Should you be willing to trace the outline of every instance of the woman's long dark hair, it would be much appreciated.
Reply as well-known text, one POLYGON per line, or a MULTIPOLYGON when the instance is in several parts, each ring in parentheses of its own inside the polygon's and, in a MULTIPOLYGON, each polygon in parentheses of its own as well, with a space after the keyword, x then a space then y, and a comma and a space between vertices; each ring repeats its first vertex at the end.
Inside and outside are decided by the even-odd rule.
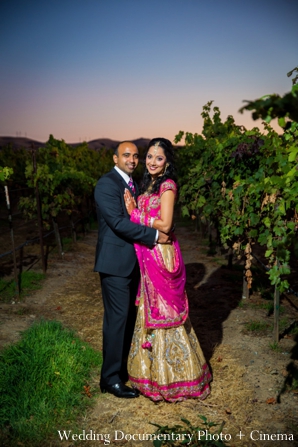
POLYGON ((147 157, 148 150, 157 143, 159 143, 158 146, 162 148, 164 152, 166 158, 166 162, 168 165, 165 171, 161 177, 157 177, 156 181, 152 184, 151 176, 146 167, 140 189, 140 192, 143 193, 150 187, 150 193, 158 193, 161 185, 165 180, 170 179, 174 180, 176 183, 176 175, 174 165, 174 151, 172 143, 168 139, 162 138, 154 138, 149 142, 146 154, 147 157))

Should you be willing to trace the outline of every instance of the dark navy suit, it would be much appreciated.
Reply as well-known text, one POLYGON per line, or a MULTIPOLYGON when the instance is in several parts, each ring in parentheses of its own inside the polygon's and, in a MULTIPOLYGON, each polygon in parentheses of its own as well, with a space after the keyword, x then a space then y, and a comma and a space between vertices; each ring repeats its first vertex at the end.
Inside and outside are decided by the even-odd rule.
POLYGON ((129 187, 119 173, 113 168, 110 172, 99 179, 95 188, 95 197, 99 227, 94 270, 100 273, 103 300, 104 305, 103 342, 103 362, 101 374, 101 385, 113 385, 125 378, 126 372, 125 358, 128 354, 135 321, 135 308, 134 303, 138 287, 139 277, 139 270, 133 242, 138 242, 151 247, 155 244, 156 230, 148 227, 138 225, 130 221, 124 202, 124 189, 129 187))

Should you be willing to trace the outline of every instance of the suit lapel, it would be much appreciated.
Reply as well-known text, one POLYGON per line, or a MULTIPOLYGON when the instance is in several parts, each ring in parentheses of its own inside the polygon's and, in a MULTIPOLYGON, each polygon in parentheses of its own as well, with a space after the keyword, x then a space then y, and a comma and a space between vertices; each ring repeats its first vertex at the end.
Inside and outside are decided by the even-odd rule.
POLYGON ((113 168, 109 173, 111 177, 115 180, 115 182, 122 186, 127 188, 128 186, 122 176, 113 168))
POLYGON ((134 198, 136 199, 138 195, 138 188, 134 181, 136 192, 135 194, 128 185, 120 174, 113 168, 110 172, 110 175, 116 182, 129 190, 134 198))

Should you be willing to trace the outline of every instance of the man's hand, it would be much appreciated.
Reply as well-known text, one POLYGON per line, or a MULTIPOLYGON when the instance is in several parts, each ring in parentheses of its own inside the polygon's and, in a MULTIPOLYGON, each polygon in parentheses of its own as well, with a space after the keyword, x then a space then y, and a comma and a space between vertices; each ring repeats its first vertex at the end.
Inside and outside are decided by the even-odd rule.
POLYGON ((159 230, 159 233, 157 243, 164 244, 170 244, 172 242, 171 238, 171 234, 167 234, 162 232, 159 230))
POLYGON ((125 205, 128 213, 130 216, 132 212, 136 207, 136 202, 134 198, 131 194, 129 190, 126 187, 125 189, 124 195, 125 205))

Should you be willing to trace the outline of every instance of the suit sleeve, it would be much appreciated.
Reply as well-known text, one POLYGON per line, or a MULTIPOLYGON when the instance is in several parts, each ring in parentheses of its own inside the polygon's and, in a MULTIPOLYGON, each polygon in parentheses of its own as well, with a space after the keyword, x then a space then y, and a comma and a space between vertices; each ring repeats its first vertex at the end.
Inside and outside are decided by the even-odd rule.
POLYGON ((125 193, 115 182, 107 177, 101 179, 97 184, 94 193, 96 204, 103 218, 107 224, 116 235, 131 243, 136 242, 152 247, 154 245, 156 234, 156 230, 151 228, 139 225, 130 221, 130 219, 125 207, 123 194, 125 193))

